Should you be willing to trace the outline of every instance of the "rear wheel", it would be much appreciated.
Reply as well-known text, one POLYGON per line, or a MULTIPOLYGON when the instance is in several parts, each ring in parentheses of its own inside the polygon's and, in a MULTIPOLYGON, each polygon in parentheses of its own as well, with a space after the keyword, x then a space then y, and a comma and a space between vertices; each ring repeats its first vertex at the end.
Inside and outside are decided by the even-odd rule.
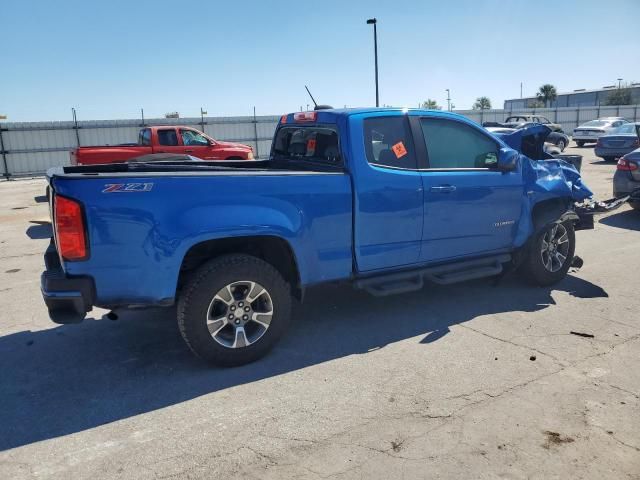
POLYGON ((585 142, 583 141, 576 141, 577 146, 579 147, 583 147, 585 144, 585 142))
POLYGON ((561 151, 562 153, 566 147, 566 143, 564 139, 559 139, 556 145, 561 151))
POLYGON ((575 235, 573 222, 551 223, 541 230, 530 243, 526 258, 521 266, 521 270, 526 279, 535 285, 546 286, 556 283, 565 277, 573 259, 575 248, 575 235))
POLYGON ((603 156, 605 157, 602 157, 605 162, 613 162, 615 159, 615 157, 607 156, 603 156))
POLYGON ((211 260, 198 269, 191 277, 180 296, 178 304, 178 322, 181 333, 186 343, 197 356, 211 363, 223 366, 237 366, 255 361, 267 353, 284 333, 290 321, 291 309, 291 295, 289 285, 274 267, 260 259, 246 255, 230 255, 211 260))

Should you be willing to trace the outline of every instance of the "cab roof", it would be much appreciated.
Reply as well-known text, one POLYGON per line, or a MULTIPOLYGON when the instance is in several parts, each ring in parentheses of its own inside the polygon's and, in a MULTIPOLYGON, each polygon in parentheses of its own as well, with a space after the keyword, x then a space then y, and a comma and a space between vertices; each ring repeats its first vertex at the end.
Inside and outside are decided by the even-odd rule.
POLYGON ((384 115, 403 114, 451 118, 469 120, 462 115, 447 111, 412 108, 390 107, 378 108, 380 107, 362 107, 360 108, 330 109, 325 109, 303 112, 295 112, 283 115, 280 120, 280 123, 302 124, 307 123, 335 123, 339 117, 345 118, 350 116, 359 115, 372 116, 381 114, 384 115), (305 120, 296 120, 296 116, 301 117, 305 115, 309 117, 305 120))

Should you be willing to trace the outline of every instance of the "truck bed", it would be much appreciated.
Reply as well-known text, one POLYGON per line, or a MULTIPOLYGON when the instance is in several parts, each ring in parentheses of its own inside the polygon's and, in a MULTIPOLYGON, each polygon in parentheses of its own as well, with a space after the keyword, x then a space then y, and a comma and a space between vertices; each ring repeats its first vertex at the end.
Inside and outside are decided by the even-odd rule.
POLYGON ((301 283, 308 284, 349 277, 352 265, 352 193, 350 176, 337 167, 331 168, 297 162, 245 161, 218 162, 197 162, 139 163, 60 167, 47 172, 54 199, 58 196, 81 200, 85 214, 90 256, 82 262, 64 262, 64 273, 74 276, 90 275, 95 283, 95 305, 112 307, 120 304, 165 305, 173 302, 184 257, 193 246, 220 237, 272 236, 286 239, 300 258, 296 258, 301 283), (122 285, 127 285, 125 301, 122 285))

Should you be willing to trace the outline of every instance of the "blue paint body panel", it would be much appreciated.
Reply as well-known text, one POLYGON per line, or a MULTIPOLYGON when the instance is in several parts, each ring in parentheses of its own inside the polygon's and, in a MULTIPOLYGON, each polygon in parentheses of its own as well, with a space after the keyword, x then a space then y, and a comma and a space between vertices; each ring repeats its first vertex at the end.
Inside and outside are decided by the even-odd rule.
POLYGON ((302 283, 306 285, 348 277, 352 271, 351 190, 349 177, 344 174, 313 174, 309 175, 275 175, 126 177, 127 182, 154 182, 152 192, 102 194, 105 183, 122 181, 116 178, 54 179, 54 187, 57 194, 81 200, 85 208, 91 253, 88 261, 64 263, 66 272, 73 275, 91 275, 94 279, 99 304, 135 304, 156 303, 175 296, 180 265, 188 249, 202 241, 241 236, 274 236, 286 240, 293 250, 302 283))
MULTIPOLYGON (((535 203, 556 198, 566 199, 567 206, 591 196, 576 170, 564 161, 534 161, 520 154, 516 169, 506 173, 487 169, 467 170, 391 169, 368 164, 364 146, 363 121, 370 117, 402 115, 450 119, 463 122, 489 135, 475 123, 455 114, 421 110, 363 109, 319 111, 316 123, 333 124, 339 132, 341 153, 345 164, 345 173, 255 171, 187 173, 140 173, 87 175, 53 172, 48 175, 56 194, 79 200, 85 210, 90 256, 86 261, 62 262, 67 275, 88 275, 94 279, 97 305, 168 303, 175 298, 181 263, 191 247, 203 241, 238 237, 271 236, 286 241, 294 255, 302 287, 328 281, 349 279, 362 274, 511 251, 523 245, 533 232, 531 213, 535 203), (102 193, 107 183, 154 183, 150 191, 102 193), (452 194, 433 193, 432 187, 448 183, 457 187, 452 194)), ((493 137, 504 149, 509 147, 501 138, 493 137)), ((286 124, 294 123, 293 114, 286 116, 286 124)))

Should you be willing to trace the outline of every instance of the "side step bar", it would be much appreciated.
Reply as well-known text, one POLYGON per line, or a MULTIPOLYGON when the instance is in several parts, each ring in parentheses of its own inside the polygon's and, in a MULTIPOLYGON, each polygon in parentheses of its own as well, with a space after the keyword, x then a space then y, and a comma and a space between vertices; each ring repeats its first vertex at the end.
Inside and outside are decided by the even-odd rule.
POLYGON ((387 274, 366 278, 359 279, 354 282, 354 286, 376 296, 384 296, 418 290, 422 288, 425 280, 439 284, 450 284, 485 277, 493 276, 502 273, 504 263, 511 261, 511 255, 504 254, 479 259, 471 260, 407 271, 387 274))

